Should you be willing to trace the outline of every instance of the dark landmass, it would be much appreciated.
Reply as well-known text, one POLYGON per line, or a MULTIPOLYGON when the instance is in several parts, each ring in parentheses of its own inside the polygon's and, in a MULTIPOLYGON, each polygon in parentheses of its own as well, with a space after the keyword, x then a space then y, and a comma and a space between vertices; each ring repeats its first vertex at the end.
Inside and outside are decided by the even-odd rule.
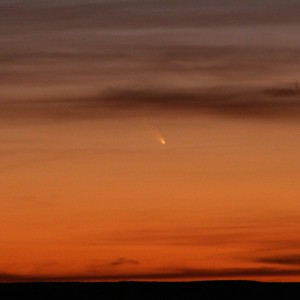
POLYGON ((141 282, 89 283, 63 282, 65 283, 6 283, 0 284, 0 295, 1 299, 20 299, 24 298, 33 299, 63 299, 67 298, 76 299, 140 299, 138 300, 148 299, 232 299, 300 299, 300 283, 266 283, 251 281, 202 281, 200 282, 141 282))

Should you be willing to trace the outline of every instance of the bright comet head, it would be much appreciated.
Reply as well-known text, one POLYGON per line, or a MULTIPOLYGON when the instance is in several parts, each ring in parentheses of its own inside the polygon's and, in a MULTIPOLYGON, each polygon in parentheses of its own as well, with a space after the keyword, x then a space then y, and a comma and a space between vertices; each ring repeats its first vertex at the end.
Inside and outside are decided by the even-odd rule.
POLYGON ((151 130, 151 134, 152 134, 156 141, 163 145, 167 144, 166 143, 166 141, 160 132, 156 128, 152 128, 151 130))

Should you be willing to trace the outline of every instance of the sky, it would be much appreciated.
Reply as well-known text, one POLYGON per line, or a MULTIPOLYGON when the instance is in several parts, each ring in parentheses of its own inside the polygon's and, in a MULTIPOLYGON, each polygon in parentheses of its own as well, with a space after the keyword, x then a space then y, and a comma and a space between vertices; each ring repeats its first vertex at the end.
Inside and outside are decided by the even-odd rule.
POLYGON ((298 82, 300 78, 299 1, 285 0, 226 0, 55 0, 0 0, 0 229, 0 282, 29 281, 104 281, 137 280, 178 281, 223 279, 243 279, 267 281, 300 281, 300 184, 300 92, 298 82))

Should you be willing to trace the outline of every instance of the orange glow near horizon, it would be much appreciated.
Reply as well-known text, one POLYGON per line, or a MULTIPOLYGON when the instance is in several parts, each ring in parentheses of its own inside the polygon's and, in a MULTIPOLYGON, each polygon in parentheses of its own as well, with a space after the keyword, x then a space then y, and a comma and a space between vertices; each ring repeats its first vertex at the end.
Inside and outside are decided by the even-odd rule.
POLYGON ((280 262, 280 257, 292 259, 295 255, 293 249, 298 246, 299 189, 297 183, 298 177, 298 139, 289 139, 297 136, 297 128, 290 128, 286 136, 286 125, 277 128, 276 133, 270 125, 253 122, 240 122, 238 130, 233 131, 239 121, 222 121, 210 118, 199 120, 190 118, 185 120, 172 119, 156 120, 172 141, 162 150, 148 139, 143 129, 138 126, 139 120, 117 128, 114 121, 108 121, 104 128, 114 128, 108 131, 102 130, 99 121, 75 124, 43 125, 39 129, 14 127, 6 128, 7 136, 19 135, 31 141, 26 151, 21 141, 9 146, 15 149, 14 154, 7 156, 1 176, 1 199, 5 199, 0 213, 2 222, 2 260, 1 267, 8 273, 49 280, 53 277, 69 280, 115 280, 130 279, 130 273, 135 280, 183 280, 240 278, 278 281, 283 280, 299 280, 296 275, 281 276, 276 273, 286 271, 280 262), (240 269, 241 275, 234 275, 232 269, 240 269), (124 138, 124 129, 129 133, 124 138))

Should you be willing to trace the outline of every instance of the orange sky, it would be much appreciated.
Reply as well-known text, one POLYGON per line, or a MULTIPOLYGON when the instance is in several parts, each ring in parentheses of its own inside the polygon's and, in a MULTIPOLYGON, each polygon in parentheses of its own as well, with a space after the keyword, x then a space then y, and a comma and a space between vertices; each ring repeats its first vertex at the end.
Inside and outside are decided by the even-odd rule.
MULTIPOLYGON (((141 118, 133 120, 101 121, 30 126, 12 126, 4 128, 2 148, 5 160, 1 160, 1 197, 2 201, 1 220, 1 268, 8 273, 40 277, 65 276, 114 276, 118 279, 123 275, 138 274, 142 280, 143 274, 162 273, 175 273, 179 270, 208 270, 208 277, 199 275, 199 279, 208 279, 211 271, 236 268, 247 269, 267 268, 297 270, 288 260, 296 255, 299 245, 297 232, 299 228, 299 155, 299 127, 288 123, 278 125, 271 122, 219 120, 212 118, 156 118, 153 123, 167 141, 166 145, 159 144, 141 118), (263 261, 271 258, 278 259, 285 257, 288 263, 271 263, 263 261)), ((260 275, 254 279, 281 280, 282 276, 267 275, 260 275)), ((292 276, 284 279, 295 280, 299 277, 292 276)), ((198 279, 184 275, 182 279, 198 279)), ((254 278, 245 272, 244 278, 254 278)), ((220 278, 232 277, 226 274, 220 278)))
MULTIPOLYGON (((275 30, 279 25, 266 13, 269 1, 263 1, 268 24, 256 18, 257 8, 245 7, 247 22, 237 18, 235 22, 243 27, 227 24, 230 13, 236 16, 235 6, 225 7, 222 1, 212 1, 225 15, 215 24, 207 24, 189 23, 187 27, 175 7, 173 12, 179 19, 173 24, 162 24, 158 33, 154 22, 162 22, 150 15, 154 23, 140 32, 131 23, 123 29, 120 23, 90 27, 71 13, 61 25, 67 37, 43 24, 41 32, 35 32, 27 19, 20 18, 7 27, 1 59, 3 66, 0 96, 0 281, 73 280, 167 280, 250 279, 272 281, 299 281, 300 277, 300 202, 300 157, 300 97, 296 82, 299 77, 299 47, 291 37, 275 30), (29 25, 25 32, 15 32, 15 27, 29 25), (249 33, 250 40, 244 41, 241 33, 249 33), (208 32, 216 37, 208 40, 208 32)), ((299 23, 285 24, 285 16, 300 6, 289 0, 281 19, 290 35, 299 23)), ((12 6, 4 1, 2 5, 10 13, 24 10, 17 2, 12 6)), ((34 18, 35 8, 28 0, 27 15, 32 14, 32 22, 43 22, 34 18)), ((191 4, 199 15, 206 11, 195 4, 191 4)), ((45 13, 52 16, 51 7, 41 7, 45 13)), ((212 20, 216 18, 214 8, 209 8, 212 20)))

